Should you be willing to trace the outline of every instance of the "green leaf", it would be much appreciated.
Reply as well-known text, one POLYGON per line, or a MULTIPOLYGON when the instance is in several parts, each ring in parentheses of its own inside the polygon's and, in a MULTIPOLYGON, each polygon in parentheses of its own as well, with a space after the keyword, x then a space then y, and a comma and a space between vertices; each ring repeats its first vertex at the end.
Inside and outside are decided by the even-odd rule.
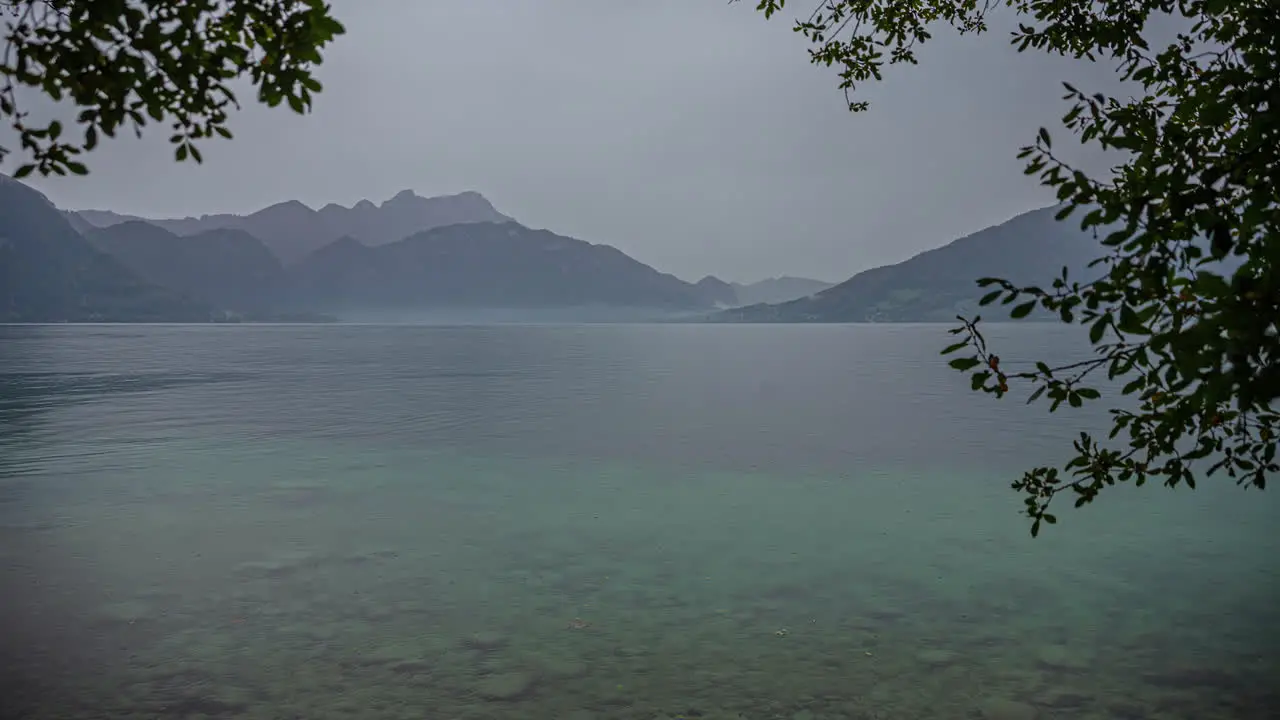
POLYGON ((981 361, 976 357, 972 357, 968 358, 957 358, 952 360, 948 363, 951 368, 962 372, 973 368, 981 364, 981 361))
POLYGON ((1109 315, 1103 315, 1096 320, 1090 328, 1089 337, 1091 343, 1096 345, 1100 342, 1110 321, 1109 315))
POLYGON ((1037 304, 1037 301, 1033 300, 1018 305, 1013 308, 1010 313, 1010 317, 1014 319, 1018 319, 1028 316, 1037 304))
POLYGON ((946 355, 968 346, 969 342, 966 340, 948 346, 941 351, 940 355, 946 355))
POLYGON ((1118 327, 1121 332, 1136 335, 1145 335, 1149 334, 1149 330, 1142 322, 1134 308, 1126 303, 1121 305, 1118 327))

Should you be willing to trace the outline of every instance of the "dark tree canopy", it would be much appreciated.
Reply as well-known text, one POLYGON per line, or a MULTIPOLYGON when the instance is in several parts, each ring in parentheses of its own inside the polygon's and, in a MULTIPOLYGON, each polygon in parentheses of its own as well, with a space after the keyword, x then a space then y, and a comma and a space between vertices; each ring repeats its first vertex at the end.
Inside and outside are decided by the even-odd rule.
POLYGON ((321 63, 321 49, 345 30, 321 0, 0 0, 4 23, 4 54, 0 62, 0 114, 19 135, 20 148, 0 148, 0 161, 17 151, 21 164, 13 175, 85 173, 88 169, 77 157, 94 148, 102 136, 112 136, 125 125, 140 135, 148 121, 170 122, 176 159, 202 161, 197 141, 215 136, 232 137, 226 125, 230 111, 240 106, 230 84, 246 77, 257 90, 258 100, 272 107, 285 103, 297 113, 305 113, 321 87, 312 70, 321 63), (20 104, 19 89, 25 86, 62 102, 70 102, 78 114, 71 128, 56 120, 34 125, 20 104))
MULTIPOLYGON (((1026 173, 1057 189, 1061 222, 1070 217, 1103 241, 1090 279, 1045 278, 1045 287, 1019 287, 998 278, 976 279, 990 290, 981 303, 1003 302, 1017 319, 1039 308, 1055 313, 1063 323, 1088 325, 1094 357, 1079 363, 1036 362, 1034 370, 1014 371, 1004 367, 978 330, 979 318, 960 318, 959 340, 942 354, 967 353, 950 361, 952 368, 971 374, 972 388, 1002 397, 1016 380, 1031 385, 1028 401, 1048 400, 1051 410, 1099 399, 1103 392, 1085 382, 1103 373, 1125 398, 1113 407, 1109 438, 1081 434, 1065 467, 1034 467, 1012 486, 1024 494, 1033 535, 1056 518, 1048 509, 1058 495, 1074 496, 1076 507, 1092 501, 1103 488, 1119 482, 1157 480, 1171 487, 1222 472, 1246 487, 1262 488, 1279 467, 1276 461, 1277 414, 1272 405, 1280 393, 1280 239, 1280 0, 824 0, 794 28, 810 40, 812 62, 837 68, 846 94, 881 76, 887 65, 917 62, 913 50, 939 30, 985 33, 990 12, 1012 11, 1019 23, 1010 41, 1019 48, 1108 63, 1135 89, 1131 97, 1112 97, 1065 85, 1064 134, 1120 153, 1121 161, 1106 177, 1091 177, 1061 160, 1048 129, 1041 128, 1019 156, 1027 160, 1026 173), (1156 46, 1154 23, 1165 21, 1184 30, 1156 46)), ((757 8, 768 16, 782 9, 786 0, 761 0, 757 8)), ((851 111, 867 110, 867 103, 849 98, 851 111)))

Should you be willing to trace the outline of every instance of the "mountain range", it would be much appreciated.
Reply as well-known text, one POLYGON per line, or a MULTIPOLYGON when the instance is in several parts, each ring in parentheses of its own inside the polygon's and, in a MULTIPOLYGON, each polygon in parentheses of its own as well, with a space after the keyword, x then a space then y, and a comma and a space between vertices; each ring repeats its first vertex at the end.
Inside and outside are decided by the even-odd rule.
POLYGON ((259 239, 285 265, 295 264, 315 251, 343 237, 350 237, 372 247, 398 241, 418 232, 441 226, 480 222, 503 223, 513 220, 498 212, 486 198, 474 191, 439 197, 420 197, 410 190, 404 190, 379 205, 364 199, 350 208, 332 203, 315 210, 296 200, 275 204, 247 215, 219 214, 173 219, 151 219, 100 210, 84 210, 69 214, 72 222, 81 232, 131 222, 144 221, 180 236, 191 236, 214 230, 233 229, 243 231, 259 239))
POLYGON ((345 317, 414 317, 416 313, 506 311, 591 310, 593 319, 701 319, 716 322, 893 322, 948 321, 975 308, 982 291, 973 281, 982 276, 1004 277, 1018 283, 1043 283, 1066 267, 1078 278, 1103 248, 1072 221, 1056 222, 1053 207, 1032 211, 893 265, 867 270, 840 284, 783 276, 745 285, 709 276, 692 283, 655 269, 614 248, 527 227, 499 212, 476 191, 426 199, 406 190, 379 204, 364 200, 348 208, 331 203, 318 211, 292 200, 246 215, 225 214, 176 219, 149 219, 100 210, 65 212, 27 185, 0 175, 0 321, 179 321, 345 317))
POLYGON ((346 313, 404 308, 518 308, 537 309, 599 306, 645 308, 668 311, 689 311, 712 307, 715 301, 702 293, 699 287, 658 271, 607 245, 597 245, 508 221, 447 225, 416 233, 397 242, 371 247, 347 236, 324 247, 288 270, 289 301, 301 307, 346 313))
POLYGON ((1048 207, 1021 214, 1003 223, 960 238, 896 264, 866 270, 837 285, 808 296, 779 303, 761 303, 723 311, 710 317, 717 322, 815 322, 838 323, 875 322, 945 322, 976 311, 978 299, 989 290, 978 287, 975 280, 984 277, 1000 277, 1019 285, 1047 284, 1067 266, 1070 278, 1086 280, 1101 272, 1087 267, 1095 259, 1105 254, 1105 249, 1091 232, 1081 231, 1076 219, 1054 220, 1059 207, 1048 207))
MULTIPOLYGON (((592 309, 596 317, 659 319, 675 314, 690 315, 776 294, 779 279, 748 285, 726 283, 712 277, 693 284, 639 262, 615 248, 525 227, 500 212, 476 191, 426 199, 406 190, 379 204, 364 200, 351 207, 330 204, 316 211, 294 200, 245 215, 224 214, 175 219, 151 219, 101 210, 62 211, 31 187, 4 176, 0 196, 0 321, 167 321, 269 319, 317 319, 319 310, 335 317, 405 315, 424 311, 496 309, 515 310, 592 309)), ((787 280, 806 290, 818 281, 787 280)))

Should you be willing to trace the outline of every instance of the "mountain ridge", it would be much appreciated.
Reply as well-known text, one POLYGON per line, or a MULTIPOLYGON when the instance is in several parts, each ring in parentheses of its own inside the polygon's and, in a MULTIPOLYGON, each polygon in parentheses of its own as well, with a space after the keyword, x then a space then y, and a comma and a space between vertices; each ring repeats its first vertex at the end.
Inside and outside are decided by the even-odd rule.
POLYGON ((976 310, 978 277, 998 276, 1019 284, 1042 283, 1067 266, 1076 278, 1104 249, 1074 221, 1056 221, 1057 206, 1032 210, 891 265, 868 269, 838 284, 783 275, 752 283, 726 282, 712 275, 691 283, 639 261, 614 247, 528 227, 497 212, 484 196, 474 191, 425 199, 406 189, 378 204, 363 199, 348 207, 330 203, 316 211, 298 200, 276 203, 246 216, 221 214, 171 220, 185 236, 157 221, 106 211, 65 212, 25 184, 8 179, 0 214, 0 266, 5 317, 29 317, 33 311, 17 311, 19 301, 46 303, 35 315, 51 320, 104 317, 92 304, 101 301, 113 317, 239 316, 265 318, 282 309, 288 313, 358 309, 407 313, 453 309, 650 308, 668 315, 722 322, 935 322, 976 310), (282 237, 300 253, 292 263, 280 259, 282 237), (85 267, 100 286, 98 294, 86 293, 85 267), (44 275, 46 288, 35 288, 23 278, 44 275), (253 226, 277 239, 275 245, 250 230, 253 226), (407 227, 413 232, 389 240, 407 227))
POLYGON ((242 230, 231 228, 213 229, 182 237, 144 221, 128 221, 82 233, 91 245, 117 259, 131 271, 149 283, 188 295, 224 314, 261 315, 270 311, 277 302, 284 284, 285 268, 259 239, 242 230))
POLYGON ((691 311, 713 307, 713 301, 696 286, 635 259, 610 245, 593 243, 510 221, 499 223, 461 223, 424 230, 394 243, 371 247, 352 237, 341 238, 320 249, 290 269, 290 297, 309 307, 326 311, 355 307, 363 310, 414 308, 536 308, 589 306, 646 307, 675 311, 691 311))
POLYGON ((74 218, 73 222, 82 232, 132 221, 143 221, 163 228, 179 236, 187 236, 214 229, 240 229, 259 238, 284 265, 291 265, 336 239, 349 235, 368 245, 379 245, 397 241, 423 229, 466 222, 498 222, 512 219, 497 210, 485 196, 471 189, 450 195, 424 197, 407 188, 378 204, 364 198, 348 207, 331 202, 316 210, 296 199, 278 202, 247 214, 221 213, 175 218, 152 218, 94 209, 68 211, 74 218))
POLYGON ((734 289, 739 306, 759 304, 775 304, 813 295, 835 285, 834 283, 803 277, 787 275, 780 275, 749 283, 732 282, 728 284, 734 289))
POLYGON ((1106 251, 1100 242, 1071 219, 1056 221, 1055 216, 1061 206, 1051 206, 1022 213, 1002 223, 959 237, 944 245, 917 254, 902 262, 863 270, 846 280, 811 296, 782 303, 752 305, 720 312, 710 318, 715 322, 945 322, 978 309, 977 301, 986 291, 975 284, 980 277, 1002 277, 1016 284, 1039 284, 1059 275, 1064 265, 1074 279, 1088 272, 1088 264, 1106 251))
POLYGON ((70 223, 62 212, 41 192, 7 175, 0 174, 0 321, 13 322, 200 322, 210 320, 210 308, 188 297, 144 281, 115 258, 93 247, 70 223))
MULTIPOLYGON (((56 237, 52 246, 75 249, 76 258, 60 263, 6 253, 1 294, 16 295, 11 277, 45 276, 43 301, 53 304, 33 316, 42 321, 74 321, 101 317, 95 308, 73 313, 64 302, 78 293, 74 269, 90 259, 110 269, 115 282, 147 287, 158 303, 147 313, 119 314, 114 319, 180 318, 185 321, 315 318, 315 309, 355 307, 385 309, 403 314, 451 308, 525 309, 610 308, 596 317, 619 317, 618 308, 653 309, 663 314, 700 312, 715 306, 706 289, 655 269, 614 247, 529 228, 499 214, 479 192, 428 200, 404 190, 377 206, 365 200, 349 208, 329 204, 317 212, 298 201, 277 203, 249 216, 205 215, 209 229, 188 222, 183 236, 153 221, 106 211, 76 213, 59 210, 45 196, 14 180, 7 212, 0 212, 0 239, 14 233, 23 237, 22 248, 45 250, 44 236, 56 237), (346 218, 345 225, 377 243, 346 232, 289 264, 281 262, 269 243, 248 230, 249 220, 297 239, 324 213, 346 218), (391 242, 382 241, 411 224, 414 232, 391 242), (162 313, 166 302, 171 310, 200 307, 199 312, 162 313), (474 220, 476 214, 500 218, 501 222, 474 220), (364 211, 365 224, 347 213, 364 211), (36 218, 36 224, 19 222, 28 215, 36 218)), ((25 310, 17 313, 15 300, 4 317, 31 319, 30 302, 24 297, 25 310)), ((645 312, 630 312, 629 317, 657 317, 645 312)))

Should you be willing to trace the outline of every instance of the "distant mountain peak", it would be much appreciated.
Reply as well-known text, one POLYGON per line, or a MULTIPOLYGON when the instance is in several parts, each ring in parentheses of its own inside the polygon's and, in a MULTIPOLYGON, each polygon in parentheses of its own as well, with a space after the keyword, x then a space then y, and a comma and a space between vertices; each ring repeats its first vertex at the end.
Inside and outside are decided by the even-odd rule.
POLYGON ((363 198, 350 208, 331 202, 318 211, 298 200, 280 202, 247 215, 221 214, 182 218, 151 219, 99 211, 82 211, 72 221, 82 230, 113 225, 132 220, 149 222, 178 235, 187 236, 214 229, 233 227, 243 230, 258 238, 286 265, 294 264, 313 252, 346 235, 369 247, 392 243, 425 230, 455 224, 511 221, 478 192, 466 191, 453 195, 423 197, 406 188, 380 204, 363 198))
POLYGON ((733 306, 738 304, 738 296, 734 287, 728 283, 712 275, 707 275, 693 284, 709 302, 719 306, 733 306))
POLYGON ((387 207, 388 205, 399 204, 424 199, 419 196, 411 189, 405 189, 398 192, 390 198, 382 203, 382 207, 387 207))
MULTIPOLYGON (((286 211, 298 213, 310 213, 315 212, 312 208, 297 199, 292 199, 273 204, 257 212, 262 213, 277 211, 286 211)), ((217 217, 205 215, 204 217, 217 217)))
POLYGON ((469 203, 478 203, 491 208, 493 204, 481 193, 474 190, 466 190, 451 194, 440 195, 425 197, 410 189, 403 189, 381 203, 380 207, 425 203, 439 204, 454 201, 459 201, 469 203))
POLYGON ((730 282, 731 287, 736 291, 739 303, 745 305, 767 304, 785 302, 822 292, 832 287, 833 283, 814 279, 787 275, 780 275, 749 283, 730 282))

